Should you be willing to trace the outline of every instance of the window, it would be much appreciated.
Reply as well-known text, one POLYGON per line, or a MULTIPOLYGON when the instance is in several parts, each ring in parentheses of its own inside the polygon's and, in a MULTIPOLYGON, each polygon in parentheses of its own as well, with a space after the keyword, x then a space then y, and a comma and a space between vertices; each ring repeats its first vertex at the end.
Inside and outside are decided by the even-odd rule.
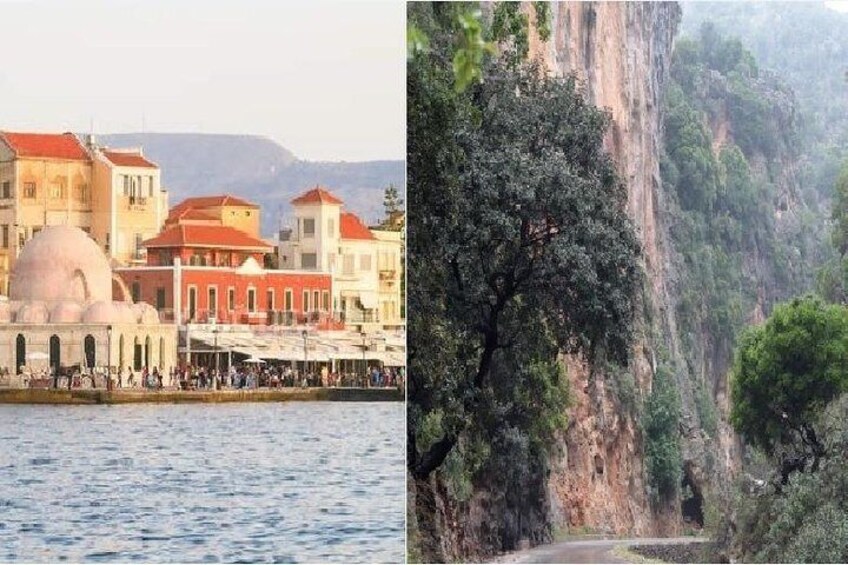
POLYGON ((336 257, 335 253, 329 253, 327 257, 327 261, 328 269, 332 271, 335 267, 336 261, 336 257))
POLYGON ((11 182, 9 181, 4 181, 2 187, 2 197, 5 198, 10 198, 11 196, 11 182))
POLYGON ((135 234, 135 251, 134 251, 136 260, 142 258, 142 234, 135 234))
POLYGON ((233 287, 229 287, 228 292, 228 310, 233 311, 235 310, 235 288, 233 287))
POLYGON ((249 288, 247 291, 247 303, 249 312, 255 312, 256 306, 256 288, 249 288))
POLYGON ((322 308, 325 312, 330 310, 330 302, 329 291, 323 291, 322 298, 322 308))
POLYGON ((268 310, 274 310, 275 306, 274 301, 275 303, 275 296, 274 289, 268 288, 266 293, 267 307, 268 310))
POLYGON ((24 198, 32 199, 36 198, 36 184, 33 182, 23 182, 24 192, 24 198))
POLYGON ((320 291, 316 290, 313 293, 313 294, 312 304, 313 310, 318 311, 320 308, 320 291))
POLYGON ((317 253, 301 253, 301 268, 306 269, 313 269, 317 268, 317 253))
POLYGON ((50 191, 50 199, 66 199, 66 189, 64 183, 60 182, 61 183, 52 184, 50 191))
POLYGON ((112 235, 108 232, 107 231, 106 236, 105 251, 108 253, 110 250, 110 235, 112 235))
POLYGON ((371 271, 372 256, 369 254, 361 254, 360 257, 360 271, 371 271))
POLYGON ((156 294, 156 306, 158 310, 163 310, 165 307, 165 288, 161 286, 157 287, 156 294))
POLYGON ((211 285, 208 289, 208 309, 210 317, 214 317, 217 318, 217 288, 211 285))
POLYGON ((302 308, 304 312, 308 312, 309 310, 309 298, 310 294, 308 290, 304 290, 303 293, 303 308, 302 308))
POLYGON ((150 175, 149 180, 149 191, 148 193, 151 198, 154 196, 154 177, 150 175))
POLYGON ((355 255, 351 254, 345 254, 343 257, 343 275, 353 275, 354 271, 355 263, 355 255))
POLYGON ((293 293, 292 289, 285 289, 284 300, 284 311, 293 311, 293 293))
POLYGON ((197 303, 197 288, 193 286, 188 288, 189 294, 189 308, 188 313, 189 321, 194 321, 196 313, 197 303))
POLYGON ((314 237, 315 233, 315 218, 303 218, 303 233, 304 237, 314 237))
POLYGON ((136 303, 140 301, 141 291, 140 283, 136 281, 132 283, 131 293, 133 302, 136 303))
POLYGON ((9 245, 9 226, 7 225, 3 225, 2 228, 2 248, 7 249, 8 249, 9 245))
POLYGON ((83 202, 89 202, 89 188, 87 184, 81 184, 77 185, 75 193, 78 201, 83 202))
POLYGON ((335 237, 335 223, 333 218, 329 218, 331 219, 328 219, 328 236, 332 238, 333 237, 335 237))

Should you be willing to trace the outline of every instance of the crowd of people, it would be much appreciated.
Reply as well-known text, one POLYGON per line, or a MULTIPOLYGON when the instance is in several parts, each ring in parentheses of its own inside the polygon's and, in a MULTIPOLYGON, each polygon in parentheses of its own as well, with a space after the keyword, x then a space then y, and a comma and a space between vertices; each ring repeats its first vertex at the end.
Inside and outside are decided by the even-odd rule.
POLYGON ((149 390, 171 389, 186 390, 203 390, 314 387, 402 388, 404 384, 404 370, 377 366, 369 366, 367 374, 352 372, 333 372, 325 365, 314 371, 304 371, 288 366, 241 364, 222 370, 201 366, 188 366, 180 368, 173 368, 166 374, 157 367, 147 368, 135 372, 130 366, 113 373, 111 379, 107 381, 105 371, 94 370, 90 371, 57 372, 46 370, 32 373, 27 381, 54 388, 92 388, 125 389, 141 388, 149 390))

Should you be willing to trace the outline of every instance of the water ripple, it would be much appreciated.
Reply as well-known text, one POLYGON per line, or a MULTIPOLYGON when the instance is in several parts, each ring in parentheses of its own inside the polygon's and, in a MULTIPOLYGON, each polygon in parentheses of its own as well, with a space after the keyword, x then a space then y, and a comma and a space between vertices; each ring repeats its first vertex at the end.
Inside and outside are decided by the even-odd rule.
POLYGON ((293 403, 283 404, 75 406, 0 406, 0 562, 187 562, 194 563, 243 562, 404 562, 404 500, 403 405, 391 403, 293 403))

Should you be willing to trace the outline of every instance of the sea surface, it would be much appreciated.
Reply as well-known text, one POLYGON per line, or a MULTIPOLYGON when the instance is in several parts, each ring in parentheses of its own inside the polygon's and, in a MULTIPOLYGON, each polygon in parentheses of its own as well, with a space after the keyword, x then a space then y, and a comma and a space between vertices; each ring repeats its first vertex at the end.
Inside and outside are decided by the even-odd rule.
POLYGON ((405 523, 404 403, 291 402, 238 404, 71 406, 0 405, 0 562, 403 562, 405 558, 405 523))

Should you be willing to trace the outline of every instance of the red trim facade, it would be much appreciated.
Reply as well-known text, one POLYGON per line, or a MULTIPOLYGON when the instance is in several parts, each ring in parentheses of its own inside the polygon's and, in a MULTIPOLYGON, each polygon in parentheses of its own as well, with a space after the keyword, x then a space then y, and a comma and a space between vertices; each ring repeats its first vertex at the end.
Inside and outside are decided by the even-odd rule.
MULTIPOLYGON (((332 283, 330 274, 271 270, 265 270, 260 273, 243 273, 237 269, 184 266, 179 268, 181 323, 208 323, 214 318, 216 322, 224 324, 279 325, 309 324, 324 327, 332 327, 332 283)), ((159 310, 161 319, 168 321, 176 320, 174 299, 176 267, 136 267, 115 269, 134 299, 149 303, 159 310)), ((123 290, 115 287, 116 300, 122 299, 123 290)))

